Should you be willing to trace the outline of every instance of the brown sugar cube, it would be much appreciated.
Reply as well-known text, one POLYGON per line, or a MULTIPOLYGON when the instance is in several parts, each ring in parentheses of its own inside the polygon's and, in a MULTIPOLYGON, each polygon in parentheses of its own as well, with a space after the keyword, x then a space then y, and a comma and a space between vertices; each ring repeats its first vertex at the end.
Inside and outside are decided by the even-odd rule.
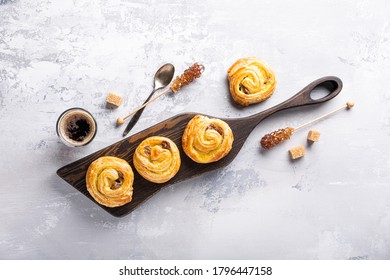
POLYGON ((310 130, 307 137, 307 140, 311 142, 318 142, 320 137, 320 132, 314 130, 310 130))
POLYGON ((106 102, 110 105, 114 107, 119 107, 121 105, 123 98, 123 97, 115 93, 111 92, 107 95, 106 102))
POLYGON ((304 147, 300 145, 300 146, 295 147, 289 150, 290 155, 293 160, 297 159, 304 156, 305 155, 305 151, 304 147))

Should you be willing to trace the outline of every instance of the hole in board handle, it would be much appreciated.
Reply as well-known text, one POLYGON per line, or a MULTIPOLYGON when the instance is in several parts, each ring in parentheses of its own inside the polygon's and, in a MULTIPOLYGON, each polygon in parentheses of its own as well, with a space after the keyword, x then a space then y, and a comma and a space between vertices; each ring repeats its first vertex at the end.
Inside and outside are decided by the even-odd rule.
POLYGON ((335 91, 337 87, 337 83, 333 81, 325 81, 314 87, 310 94, 310 98, 313 100, 319 100, 326 97, 334 91, 335 91))

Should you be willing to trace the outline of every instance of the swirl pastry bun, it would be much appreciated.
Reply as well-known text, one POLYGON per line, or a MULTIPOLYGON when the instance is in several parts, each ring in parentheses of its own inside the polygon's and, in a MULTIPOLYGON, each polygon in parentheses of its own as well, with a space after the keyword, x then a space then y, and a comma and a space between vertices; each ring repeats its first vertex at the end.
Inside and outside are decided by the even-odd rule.
POLYGON ((248 57, 237 60, 228 70, 228 77, 231 95, 234 101, 241 105, 246 106, 252 104, 261 102, 269 98, 273 94, 276 84, 275 74, 272 69, 259 59, 255 57, 248 57))
POLYGON ((135 151, 133 158, 133 162, 136 169, 141 176, 147 180, 156 183, 162 183, 166 182, 176 175, 180 167, 181 163, 180 153, 175 143, 168 138, 159 136, 154 136, 146 139, 141 142, 135 151))
POLYGON ((223 158, 230 152, 234 138, 232 130, 227 123, 219 119, 210 118, 201 115, 197 115, 189 121, 185 129, 182 139, 182 143, 183 149, 187 156, 191 158, 194 161, 200 163, 208 163, 217 161, 223 158))
POLYGON ((101 204, 108 207, 116 207, 124 205, 132 200, 134 175, 131 167, 126 160, 115 157, 105 156, 99 158, 90 164, 86 176, 86 180, 87 190, 96 201, 101 204))

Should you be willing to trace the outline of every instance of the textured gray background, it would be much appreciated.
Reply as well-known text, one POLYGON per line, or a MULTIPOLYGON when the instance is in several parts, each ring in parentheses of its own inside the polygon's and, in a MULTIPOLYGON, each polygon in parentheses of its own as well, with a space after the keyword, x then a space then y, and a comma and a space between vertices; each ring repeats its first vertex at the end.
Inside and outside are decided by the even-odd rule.
POLYGON ((146 1, 115 0, 105 1, 5 1, 0 6, 0 258, 5 259, 160 259, 232 259, 390 259, 390 84, 390 2, 386 0, 298 1, 146 1), (147 108, 133 133, 180 112, 195 111, 222 117, 246 116, 261 111, 286 99, 313 80, 326 75, 338 75, 344 82, 344 89, 336 99, 320 106, 286 111, 266 120, 253 131, 237 158, 227 168, 170 187, 160 192, 130 215, 120 219, 112 217, 55 175, 58 168, 121 139, 121 131, 113 126, 115 119, 141 103, 151 91, 153 72, 165 62, 173 62, 179 73, 196 60, 206 65, 203 77, 175 96, 166 96, 147 108), (238 108, 231 103, 226 78, 226 70, 236 59, 252 55, 262 58, 275 70, 278 82, 275 94, 266 102, 246 108, 238 108), (287 149, 305 143, 307 130, 297 132, 292 139, 269 152, 261 152, 257 144, 262 135, 277 128, 298 125, 340 105, 350 99, 356 100, 354 110, 342 112, 312 127, 322 132, 321 141, 308 148, 305 158, 295 162, 289 161, 287 149), (55 122, 61 112, 73 106, 83 107, 92 112, 98 121, 99 131, 94 141, 88 147, 72 149, 59 142, 55 132, 55 122), (105 97, 110 90, 126 96, 123 106, 114 111, 105 108, 105 97))

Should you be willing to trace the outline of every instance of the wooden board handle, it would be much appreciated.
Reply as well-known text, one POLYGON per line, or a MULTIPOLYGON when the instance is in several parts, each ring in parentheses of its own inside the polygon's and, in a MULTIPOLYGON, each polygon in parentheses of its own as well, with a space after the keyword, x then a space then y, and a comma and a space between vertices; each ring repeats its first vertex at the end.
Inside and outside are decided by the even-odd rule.
POLYGON ((301 90, 296 94, 287 100, 269 109, 251 116, 243 118, 253 124, 253 128, 259 123, 263 120, 276 112, 291 108, 309 105, 319 104, 327 101, 335 97, 339 94, 342 89, 343 85, 341 79, 337 77, 333 76, 327 76, 316 80, 309 84, 301 90), (315 88, 322 87, 330 92, 325 96, 317 99, 313 99, 311 95, 315 88))

